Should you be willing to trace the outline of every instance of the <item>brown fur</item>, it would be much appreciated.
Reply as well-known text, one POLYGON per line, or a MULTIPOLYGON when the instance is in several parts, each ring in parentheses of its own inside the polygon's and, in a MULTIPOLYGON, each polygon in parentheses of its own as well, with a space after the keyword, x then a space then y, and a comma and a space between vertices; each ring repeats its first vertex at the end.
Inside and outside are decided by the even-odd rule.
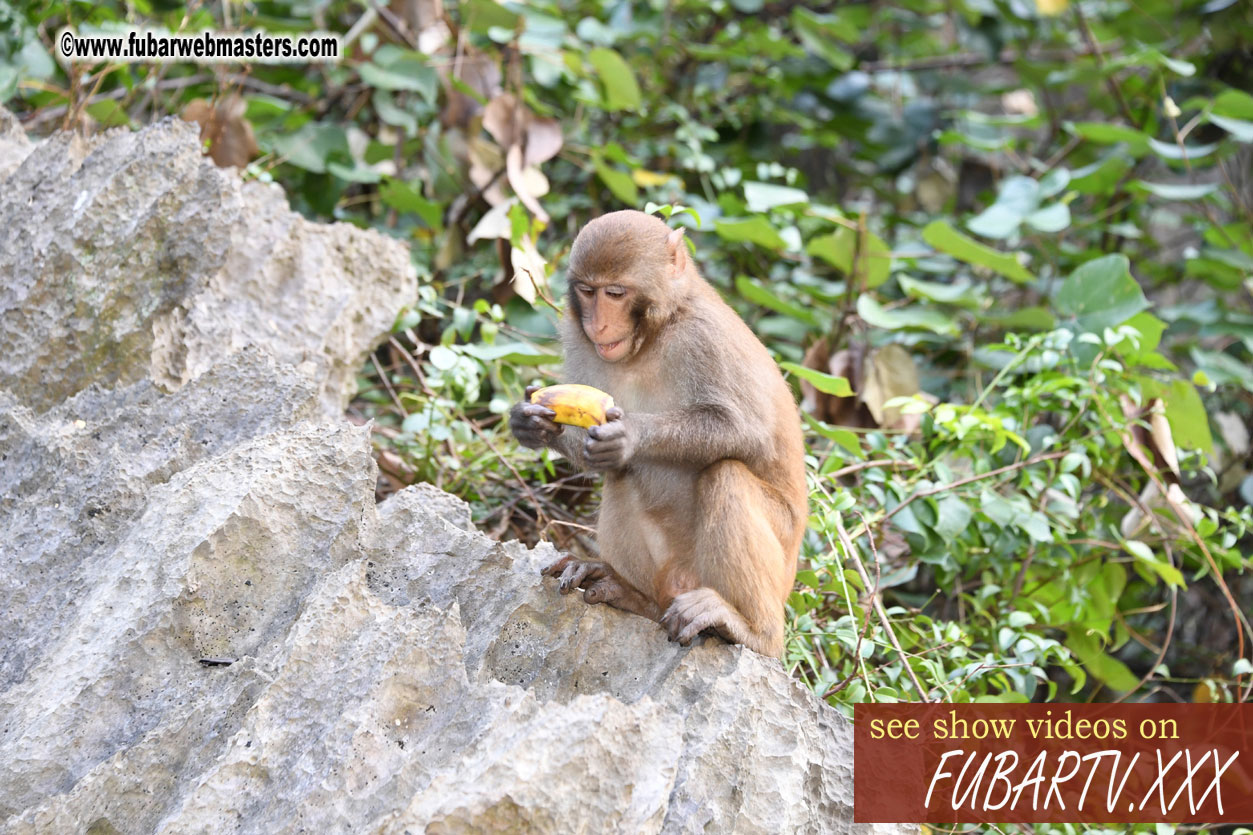
POLYGON ((570 258, 568 309, 562 325, 566 381, 599 387, 612 395, 623 416, 590 431, 554 425, 542 408, 518 403, 510 419, 516 435, 527 446, 550 445, 581 466, 606 471, 598 534, 602 560, 593 563, 564 558, 545 572, 562 579, 562 591, 583 587, 588 602, 605 602, 660 621, 684 645, 706 628, 769 656, 782 654, 784 603, 792 587, 807 515, 802 433, 793 396, 766 349, 689 261, 684 241, 656 217, 625 210, 593 220, 578 235, 570 258), (612 363, 601 357, 594 344, 629 333, 629 352, 612 363))

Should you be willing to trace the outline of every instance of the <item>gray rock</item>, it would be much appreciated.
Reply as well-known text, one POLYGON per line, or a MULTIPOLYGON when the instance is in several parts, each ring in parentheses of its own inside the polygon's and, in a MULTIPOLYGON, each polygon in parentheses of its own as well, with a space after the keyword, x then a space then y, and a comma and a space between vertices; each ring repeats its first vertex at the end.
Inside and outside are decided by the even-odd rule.
POLYGON ((113 132, 89 143, 62 135, 27 148, 5 180, 5 148, 21 144, 0 130, 0 274, 11 278, 0 290, 0 695, 0 833, 575 832, 840 832, 871 828, 852 824, 851 736, 848 724, 767 658, 716 642, 679 649, 650 621, 560 595, 538 570, 557 556, 551 547, 494 542, 474 530, 465 504, 429 486, 410 487, 376 507, 369 432, 340 418, 356 369, 416 286, 403 245, 348 226, 318 226, 292 215, 276 188, 241 184, 200 158, 193 129, 168 120, 137 133, 113 132))

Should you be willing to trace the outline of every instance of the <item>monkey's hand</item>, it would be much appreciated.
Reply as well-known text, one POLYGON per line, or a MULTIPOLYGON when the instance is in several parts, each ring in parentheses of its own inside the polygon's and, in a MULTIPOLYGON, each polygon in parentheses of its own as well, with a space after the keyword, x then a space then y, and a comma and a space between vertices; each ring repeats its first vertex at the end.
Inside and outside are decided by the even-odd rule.
POLYGON ((600 561, 580 560, 572 556, 565 556, 541 571, 543 576, 554 577, 560 579, 559 588, 561 593, 566 594, 580 588, 584 589, 584 599, 587 604, 608 603, 615 603, 624 596, 626 589, 615 571, 606 563, 600 561))
POLYGON ((553 410, 529 402, 531 394, 540 387, 531 386, 526 389, 525 399, 511 408, 509 424, 514 436, 523 446, 534 449, 550 446, 563 431, 563 427, 551 419, 556 416, 553 410))
POLYGON ((606 411, 607 423, 588 428, 588 439, 585 446, 584 458, 587 468, 593 470, 612 470, 624 468, 633 456, 637 448, 639 435, 635 423, 626 419, 621 409, 614 407, 606 411))

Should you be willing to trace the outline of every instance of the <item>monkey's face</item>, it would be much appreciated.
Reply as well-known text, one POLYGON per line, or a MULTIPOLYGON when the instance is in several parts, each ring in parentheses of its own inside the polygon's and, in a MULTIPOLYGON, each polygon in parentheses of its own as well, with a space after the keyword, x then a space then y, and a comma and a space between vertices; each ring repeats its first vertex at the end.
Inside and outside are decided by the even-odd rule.
POLYGON ((579 280, 572 287, 572 298, 577 305, 584 332, 602 360, 613 363, 629 358, 635 351, 636 324, 632 309, 633 293, 631 289, 621 284, 609 284, 601 286, 579 280))

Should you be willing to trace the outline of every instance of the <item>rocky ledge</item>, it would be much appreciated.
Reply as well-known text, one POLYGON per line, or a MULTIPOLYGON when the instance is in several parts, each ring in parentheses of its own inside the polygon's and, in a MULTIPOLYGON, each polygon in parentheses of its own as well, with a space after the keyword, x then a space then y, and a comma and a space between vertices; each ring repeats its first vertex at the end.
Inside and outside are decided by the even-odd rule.
POLYGON ((537 573, 556 553, 493 541, 473 530, 465 504, 426 485, 406 489, 376 507, 369 434, 341 417, 356 371, 417 286, 404 245, 345 224, 315 225, 291 212, 279 187, 241 180, 200 156, 195 129, 175 120, 86 140, 65 133, 34 144, 0 110, 0 650, 0 833, 365 832, 840 832, 870 828, 852 824, 852 738, 846 722, 784 673, 775 661, 712 641, 688 650, 669 644, 655 623, 557 594, 537 573))

